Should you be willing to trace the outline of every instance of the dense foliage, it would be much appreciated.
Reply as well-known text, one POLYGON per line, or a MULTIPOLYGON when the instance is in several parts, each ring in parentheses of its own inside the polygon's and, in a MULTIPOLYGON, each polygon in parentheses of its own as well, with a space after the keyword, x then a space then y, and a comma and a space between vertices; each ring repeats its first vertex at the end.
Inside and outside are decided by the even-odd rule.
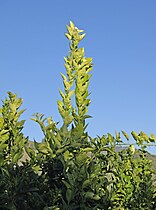
POLYGON ((78 45, 85 35, 82 30, 77 29, 71 21, 67 29, 69 31, 65 34, 70 43, 70 51, 65 60, 66 75, 61 74, 63 81, 64 91, 60 90, 61 100, 57 101, 58 109, 63 121, 62 127, 58 127, 57 123, 50 117, 45 119, 43 114, 35 114, 33 120, 39 124, 44 135, 44 139, 42 143, 34 142, 34 147, 29 146, 28 142, 28 138, 25 138, 22 132, 24 121, 19 119, 24 110, 19 110, 23 99, 17 98, 15 94, 9 92, 7 97, 3 102, 0 112, 0 210, 86 210, 90 209, 94 210, 152 210, 156 209, 155 171, 151 168, 152 164, 150 160, 146 158, 146 145, 156 141, 154 135, 148 136, 142 131, 138 134, 132 131, 132 135, 139 149, 135 149, 134 145, 129 145, 118 151, 117 148, 129 141, 129 136, 123 131, 114 135, 108 134, 101 137, 91 138, 86 130, 87 126, 86 119, 91 117, 87 113, 90 102, 88 88, 92 67, 92 58, 85 58, 84 48, 79 48, 78 45), (26 161, 20 161, 24 153, 27 153, 28 157, 26 161), (124 140, 121 139, 121 133, 123 136, 124 140))

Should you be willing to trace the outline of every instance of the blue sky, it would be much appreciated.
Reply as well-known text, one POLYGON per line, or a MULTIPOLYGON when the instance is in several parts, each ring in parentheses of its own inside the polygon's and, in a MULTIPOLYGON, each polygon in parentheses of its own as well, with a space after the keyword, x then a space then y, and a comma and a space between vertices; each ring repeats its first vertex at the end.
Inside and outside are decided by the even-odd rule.
MULTIPOLYGON (((156 135, 156 35, 156 0, 109 0, 100 0, 96 1, 86 0, 73 1, 31 0, 24 1, 18 0, 0 0, 0 99, 4 99, 7 95, 7 91, 11 91, 24 99, 23 108, 27 108, 22 118, 26 119, 24 134, 32 139, 41 140, 43 136, 37 124, 30 120, 32 114, 37 112, 44 113, 47 117, 52 116, 55 121, 62 121, 58 113, 56 101, 60 98, 58 89, 62 87, 62 80, 60 76, 60 72, 65 73, 64 62, 63 58, 67 55, 69 48, 69 43, 63 34, 67 31, 65 26, 71 19, 79 29, 84 29, 87 35, 82 44, 85 48, 86 56, 93 58, 94 67, 90 84, 91 98, 92 102, 88 113, 94 117, 89 122, 88 132, 91 136, 102 135, 108 132, 112 133, 123 130, 129 133, 133 130, 137 132, 142 130, 148 134, 153 133, 156 135)), ((149 150, 153 153, 155 148, 149 150)))

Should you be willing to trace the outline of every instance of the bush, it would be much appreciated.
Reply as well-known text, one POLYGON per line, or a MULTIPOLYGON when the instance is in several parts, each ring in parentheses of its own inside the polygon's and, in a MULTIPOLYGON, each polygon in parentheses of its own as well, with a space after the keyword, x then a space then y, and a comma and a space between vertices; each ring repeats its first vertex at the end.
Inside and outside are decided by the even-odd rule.
POLYGON ((122 140, 119 132, 114 136, 108 134, 101 137, 91 138, 86 130, 87 126, 86 119, 91 117, 87 114, 90 103, 88 88, 89 82, 91 76, 90 72, 93 66, 92 59, 85 57, 84 48, 79 48, 78 45, 85 35, 82 30, 77 29, 71 21, 67 28, 68 32, 65 34, 70 43, 70 51, 65 60, 66 75, 61 74, 64 86, 64 91, 59 90, 62 99, 57 101, 58 109, 63 121, 62 127, 58 128, 57 123, 53 121, 51 117, 45 119, 43 114, 36 113, 32 119, 39 124, 44 135, 44 139, 42 143, 34 142, 33 148, 29 143, 28 138, 25 138, 22 132, 24 121, 19 119, 24 110, 19 110, 23 99, 17 98, 15 94, 9 92, 8 97, 3 103, 0 113, 0 209, 5 210, 70 210, 85 210, 90 209, 101 210, 105 209, 112 210, 127 210, 131 209, 150 210, 156 209, 156 194, 154 182, 155 171, 152 169, 152 165, 150 160, 146 158, 146 145, 156 141, 154 135, 148 136, 142 131, 138 134, 132 131, 132 135, 139 149, 136 150, 134 146, 130 144, 119 151, 116 151, 120 145, 125 145, 125 141, 130 141, 128 136, 123 130, 122 133, 126 140, 122 140), (21 159, 24 153, 29 157, 25 160, 21 159))

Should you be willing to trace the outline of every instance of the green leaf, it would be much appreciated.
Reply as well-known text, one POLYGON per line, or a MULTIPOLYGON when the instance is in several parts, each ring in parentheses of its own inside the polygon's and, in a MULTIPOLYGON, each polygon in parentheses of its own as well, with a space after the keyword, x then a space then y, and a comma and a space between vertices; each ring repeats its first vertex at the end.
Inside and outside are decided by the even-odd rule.
POLYGON ((88 179, 84 181, 82 185, 82 189, 83 189, 90 185, 91 184, 91 180, 88 179))
POLYGON ((100 196, 97 195, 92 192, 88 192, 90 191, 86 192, 85 197, 86 199, 90 199, 98 201, 99 199, 100 201, 100 196))
POLYGON ((2 128, 4 123, 4 119, 2 118, 0 118, 0 128, 2 128))
POLYGON ((89 148, 84 148, 83 151, 86 152, 90 152, 94 151, 94 148, 89 147, 91 148, 87 147, 89 148))
POLYGON ((16 105, 15 104, 11 104, 10 102, 10 108, 13 113, 15 113, 17 108, 16 109, 16 105))
POLYGON ((71 202, 73 192, 72 191, 69 187, 66 192, 66 198, 69 206, 70 200, 71 202))
POLYGON ((56 155, 59 155, 65 152, 63 151, 66 151, 66 148, 67 147, 56 150, 56 155))
POLYGON ((59 91, 61 96, 64 100, 65 96, 64 94, 60 89, 59 91))
POLYGON ((4 163, 4 158, 0 153, 0 167, 2 167, 4 163))
POLYGON ((84 119, 91 118, 93 117, 89 115, 84 115, 84 119))
POLYGON ((68 189, 72 189, 72 187, 69 183, 64 180, 62 180, 62 181, 66 187, 68 189))
POLYGON ((145 141, 149 143, 150 142, 149 138, 146 133, 145 133, 141 131, 139 135, 140 135, 140 138, 141 136, 144 140, 145 141))
POLYGON ((139 140, 139 136, 138 135, 136 132, 132 131, 131 133, 134 139, 137 141, 139 140))
POLYGON ((84 34, 80 35, 80 40, 82 40, 86 35, 87 34, 84 34))
POLYGON ((154 134, 150 134, 149 140, 152 142, 156 142, 156 138, 154 134))
POLYGON ((88 158, 89 159, 90 159, 89 154, 88 156, 87 152, 83 152, 79 153, 76 157, 77 162, 80 166, 84 164, 88 158))
POLYGON ((71 98, 71 97, 75 92, 75 90, 71 90, 73 91, 70 91, 68 95, 69 95, 69 98, 71 98))
POLYGON ((71 132, 72 136, 75 140, 80 139, 83 134, 84 130, 83 129, 83 125, 82 124, 78 124, 76 127, 71 130, 71 132))
POLYGON ((20 159, 22 158, 22 151, 17 152, 19 153, 14 154, 13 158, 12 162, 13 160, 13 163, 17 163, 19 160, 20 159))
POLYGON ((72 39, 71 35, 70 35, 67 33, 65 33, 65 35, 67 38, 67 39, 71 40, 72 39))
POLYGON ((70 26, 73 30, 75 27, 75 26, 73 22, 71 20, 70 22, 70 26))
POLYGON ((64 156, 64 160, 67 161, 73 158, 73 154, 67 150, 66 152, 65 150, 64 156))
POLYGON ((19 118, 21 115, 26 109, 24 109, 19 111, 16 113, 16 116, 19 118))
POLYGON ((129 137, 127 133, 123 131, 121 131, 124 136, 128 141, 129 139, 129 137))
POLYGON ((49 153, 48 149, 44 143, 39 143, 34 140, 34 144, 36 149, 40 152, 44 154, 48 154, 49 153))
POLYGON ((27 146, 25 148, 26 152, 30 158, 34 158, 35 157, 35 153, 34 149, 31 148, 27 146))
POLYGON ((21 98, 17 98, 14 102, 14 104, 16 107, 17 110, 22 104, 23 100, 21 98))
POLYGON ((130 145, 129 148, 129 149, 132 155, 135 153, 135 149, 134 145, 130 145))

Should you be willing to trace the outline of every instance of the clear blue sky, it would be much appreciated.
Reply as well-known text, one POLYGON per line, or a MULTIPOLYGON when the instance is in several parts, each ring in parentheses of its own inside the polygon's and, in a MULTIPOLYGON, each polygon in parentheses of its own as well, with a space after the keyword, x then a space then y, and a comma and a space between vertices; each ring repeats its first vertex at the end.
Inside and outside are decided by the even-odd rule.
MULTIPOLYGON (((60 99, 58 88, 62 86, 62 81, 60 76, 60 72, 65 73, 64 62, 63 57, 67 55, 69 49, 69 45, 64 35, 66 31, 66 25, 71 19, 79 29, 84 29, 87 35, 82 44, 85 48, 87 57, 93 57, 94 67, 90 85, 91 97, 92 102, 88 113, 93 116, 89 123, 88 131, 90 135, 94 136, 123 130, 129 133, 133 130, 137 132, 142 131, 156 134, 156 0, 99 0, 97 1, 85 0, 74 1, 70 0, 64 1, 59 0, 55 1, 49 0, 28 0, 24 1, 18 0, 0 0, 0 99, 4 99, 7 95, 7 91, 12 91, 24 99, 23 108, 27 109, 23 115, 23 117, 26 121, 24 133, 32 139, 41 140, 43 136, 37 124, 30 120, 32 114, 37 112, 44 113, 47 117, 52 116, 55 121, 61 121, 60 117, 58 113, 56 101, 60 99)), ((149 150, 154 152, 154 148, 149 150)))

